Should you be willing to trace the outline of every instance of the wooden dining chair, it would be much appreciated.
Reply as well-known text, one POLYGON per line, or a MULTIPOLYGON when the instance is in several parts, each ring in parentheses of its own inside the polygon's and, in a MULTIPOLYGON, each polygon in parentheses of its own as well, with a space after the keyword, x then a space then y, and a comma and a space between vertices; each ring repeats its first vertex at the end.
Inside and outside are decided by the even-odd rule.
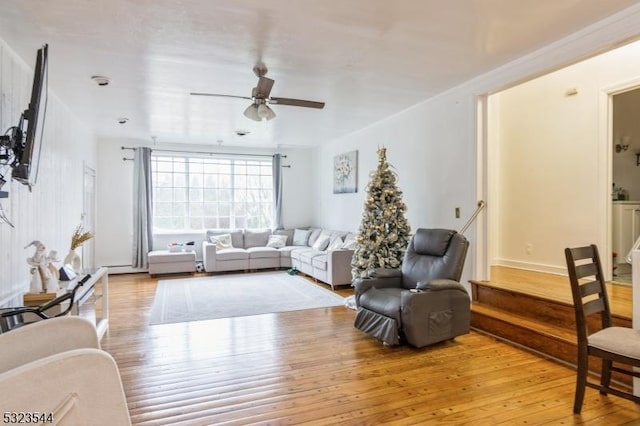
POLYGON ((586 386, 596 389, 603 395, 612 394, 639 403, 640 399, 631 392, 618 385, 611 386, 611 371, 635 377, 640 377, 640 373, 634 371, 630 368, 621 368, 612 364, 622 364, 628 367, 640 367, 640 330, 624 327, 612 327, 610 307, 598 250, 596 245, 575 248, 566 248, 565 252, 576 318, 578 352, 577 363, 577 378, 574 405, 574 413, 579 414, 582 408, 586 386), (589 356, 598 357, 602 360, 600 384, 588 380, 588 366, 589 356), (590 316, 596 316, 596 321, 587 321, 590 316), (597 329, 588 329, 597 325, 597 329))

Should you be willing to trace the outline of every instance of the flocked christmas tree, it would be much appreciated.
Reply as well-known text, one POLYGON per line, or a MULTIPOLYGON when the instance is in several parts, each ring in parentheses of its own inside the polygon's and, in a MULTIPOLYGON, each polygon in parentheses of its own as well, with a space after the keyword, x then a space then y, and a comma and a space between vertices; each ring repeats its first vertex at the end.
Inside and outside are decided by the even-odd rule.
POLYGON ((356 238, 357 245, 352 260, 352 278, 367 277, 368 271, 379 268, 399 268, 408 244, 410 236, 410 227, 405 217, 406 206, 402 200, 402 193, 397 186, 397 174, 390 169, 386 157, 386 147, 378 148, 378 168, 371 173, 369 182, 366 188, 365 204, 361 223, 356 238))

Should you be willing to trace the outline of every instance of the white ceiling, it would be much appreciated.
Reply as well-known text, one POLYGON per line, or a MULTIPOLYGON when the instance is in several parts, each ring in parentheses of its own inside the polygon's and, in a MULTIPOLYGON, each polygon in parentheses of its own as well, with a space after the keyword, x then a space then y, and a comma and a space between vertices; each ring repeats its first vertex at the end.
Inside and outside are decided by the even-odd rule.
POLYGON ((478 75, 532 51, 640 1, 630 0, 275 0, 24 0, 3 2, 0 12, 0 36, 32 67, 38 46, 49 43, 50 88, 81 118, 95 128, 98 136, 136 138, 149 141, 156 135, 158 142, 173 142, 259 146, 316 145, 364 127, 478 75), (250 101, 239 99, 191 97, 189 92, 207 92, 249 96, 258 79, 251 69, 260 60, 269 67, 268 77, 276 80, 271 95, 327 102, 323 110, 273 105, 278 118, 266 123, 251 122, 241 114, 250 101), (112 84, 100 88, 89 78, 93 75, 110 76, 112 84), (234 131, 247 130, 252 133, 241 138, 234 131), (120 116, 131 119, 126 125, 118 124, 120 116))

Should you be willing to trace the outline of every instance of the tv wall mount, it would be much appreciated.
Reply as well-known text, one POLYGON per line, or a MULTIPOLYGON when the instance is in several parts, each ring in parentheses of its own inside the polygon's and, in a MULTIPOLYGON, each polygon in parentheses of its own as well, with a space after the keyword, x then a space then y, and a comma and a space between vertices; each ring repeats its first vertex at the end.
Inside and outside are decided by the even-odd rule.
POLYGON ((2 187, 7 183, 7 179, 4 173, 6 173, 6 166, 9 166, 12 170, 12 176, 23 174, 20 170, 20 164, 19 160, 22 156, 24 149, 24 132, 21 130, 23 118, 21 116, 20 125, 9 128, 5 134, 0 136, 0 199, 4 198, 8 198, 8 191, 3 191, 2 187))
POLYGON ((33 84, 28 108, 21 114, 18 124, 8 129, 0 138, 0 198, 8 198, 8 192, 1 189, 7 181, 6 174, 11 168, 11 179, 29 187, 29 192, 37 180, 44 124, 46 113, 48 89, 48 46, 46 43, 38 50, 34 69, 33 84))

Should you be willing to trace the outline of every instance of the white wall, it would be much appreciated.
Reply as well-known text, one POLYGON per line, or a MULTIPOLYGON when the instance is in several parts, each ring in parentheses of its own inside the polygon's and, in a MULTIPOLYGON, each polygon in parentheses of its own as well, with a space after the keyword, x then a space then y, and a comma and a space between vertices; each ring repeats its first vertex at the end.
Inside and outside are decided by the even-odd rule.
POLYGON ((474 207, 474 169, 462 170, 457 165, 474 163, 475 148, 466 149, 467 129, 457 125, 456 116, 473 114, 474 108, 471 102, 458 98, 454 95, 441 98, 441 102, 435 109, 429 104, 424 104, 388 118, 358 132, 350 134, 319 150, 318 163, 318 173, 321 225, 328 228, 355 231, 359 226, 364 205, 365 190, 370 175, 378 166, 377 148, 381 146, 386 147, 388 161, 398 175, 398 186, 403 192, 403 200, 408 207, 407 218, 413 229, 420 227, 445 227, 460 228, 474 207), (355 149, 358 150, 358 192, 354 194, 333 194, 332 183, 333 156, 355 149), (454 213, 455 207, 462 207, 462 218, 455 220, 454 213), (437 141, 428 139, 431 133, 439 133, 437 141))
MULTIPOLYGON (((427 102, 345 137, 319 149, 317 170, 321 219, 318 224, 333 229, 357 231, 360 223, 370 173, 377 168, 377 148, 384 145, 387 150, 387 159, 398 175, 398 186, 403 193, 403 199, 407 207, 407 218, 413 231, 418 228, 439 228, 460 229, 476 208, 475 167, 475 144, 470 144, 472 128, 462 125, 465 117, 474 117, 475 101, 468 96, 453 92, 437 98, 437 102, 427 102), (354 149, 358 149, 358 192, 354 194, 332 194, 332 169, 334 156, 354 149), (461 218, 455 218, 455 207, 461 207, 461 218)), ((471 238, 474 231, 470 230, 466 235, 471 238)))
MULTIPOLYGON (((601 97, 611 88, 640 77, 640 42, 615 50, 510 89, 495 96, 499 117, 499 158, 491 169, 497 173, 501 230, 495 263, 551 272, 565 271, 564 247, 596 243, 603 249, 607 243, 601 231, 606 224, 606 217, 598 213, 607 208, 610 200, 601 190, 609 172, 605 157, 609 146, 607 140, 601 140, 601 97), (576 88, 579 93, 570 97, 565 94, 569 88, 576 88)), ((625 154, 613 154, 613 158, 630 159, 635 165, 635 157, 630 151, 625 154)), ((640 177, 640 170, 635 170, 636 177, 640 177)))
MULTIPOLYGON (((341 229, 357 228, 363 204, 362 183, 355 195, 332 194, 330 177, 332 158, 336 153, 359 149, 359 181, 366 184, 368 171, 376 167, 375 152, 378 145, 387 145, 389 162, 397 168, 408 211, 408 219, 413 229, 420 227, 447 227, 459 229, 475 208, 478 198, 487 200, 487 213, 497 207, 489 195, 485 176, 477 176, 477 147, 478 119, 475 108, 479 96, 511 86, 596 52, 605 50, 621 40, 637 35, 640 22, 640 9, 634 8, 609 18, 542 49, 487 73, 372 126, 335 141, 328 142, 318 149, 317 183, 321 206, 319 222, 323 225, 341 229), (458 205, 462 210, 462 219, 454 219, 454 209, 458 205)), ((483 278, 483 265, 477 265, 475 251, 490 249, 485 243, 476 241, 476 226, 465 233, 472 243, 463 278, 483 278)), ((567 220, 567 205, 571 205, 571 218, 576 210, 584 213, 591 197, 580 195, 574 204, 569 201, 570 196, 566 194, 567 200, 559 205, 547 205, 546 218, 561 209, 562 220, 572 227, 572 222, 567 220)), ((587 145, 587 151, 580 149, 570 154, 579 161, 590 162, 590 167, 594 167, 589 140, 585 141, 581 138, 579 142, 587 145)), ((526 159, 521 167, 533 166, 533 173, 539 173, 536 163, 526 159)), ((482 214, 478 226, 485 227, 486 214, 482 214)), ((536 252, 545 253, 544 246, 541 242, 536 252)), ((577 136, 587 133, 575 130, 577 136)), ((525 226, 536 226, 530 222, 525 226)))
MULTIPOLYGON (((122 161, 122 157, 133 158, 133 150, 121 150, 121 146, 132 147, 150 145, 145 141, 122 139, 100 139, 98 146, 100 177, 98 184, 98 210, 101 214, 98 217, 97 231, 104 236, 96 247, 96 264, 101 265, 122 267, 121 271, 128 271, 132 262, 132 199, 133 161, 122 161)), ((315 224, 314 217, 315 195, 313 189, 313 151, 308 149, 281 149, 277 151, 287 156, 281 163, 292 167, 283 169, 283 222, 285 227, 307 226, 315 224)), ((197 233, 157 236, 153 239, 159 247, 171 241, 184 242, 203 238, 204 232, 197 233)), ((242 149, 238 147, 221 147, 215 146, 209 151, 263 154, 273 154, 276 150, 254 149, 242 149)), ((188 146, 184 145, 158 144, 157 149, 166 149, 192 151, 207 151, 208 146, 198 145, 188 146)), ((201 258, 200 248, 197 247, 198 258, 201 258)), ((113 268, 114 273, 120 269, 113 268)))
POLYGON ((132 262, 132 199, 133 161, 124 161, 123 158, 133 158, 133 150, 122 150, 120 146, 136 146, 135 141, 123 139, 117 140, 106 140, 99 137, 98 146, 98 167, 100 171, 100 177, 97 190, 98 197, 97 204, 98 216, 97 214, 96 232, 103 236, 99 245, 95 247, 96 264, 103 266, 130 266, 132 262))
MULTIPOLYGON (((33 254, 33 247, 23 248, 33 240, 40 240, 50 249, 57 250, 61 260, 68 251, 73 230, 81 221, 83 189, 83 163, 96 169, 95 138, 89 128, 82 123, 59 101, 50 88, 38 180, 32 192, 18 182, 9 182, 2 188, 10 193, 8 199, 0 199, 0 204, 16 228, 0 222, 0 306, 27 290, 30 276, 26 258, 33 254)), ((32 68, 35 63, 35 50, 28 64, 17 56, 4 41, 0 40, 0 129, 4 135, 6 129, 17 124, 21 113, 28 105, 33 75, 32 68)), ((2 173, 10 176, 10 172, 2 169, 2 173)), ((95 242, 99 243, 100 238, 97 234, 95 242)), ((50 51, 50 55, 55 55, 55 51, 50 51)))

